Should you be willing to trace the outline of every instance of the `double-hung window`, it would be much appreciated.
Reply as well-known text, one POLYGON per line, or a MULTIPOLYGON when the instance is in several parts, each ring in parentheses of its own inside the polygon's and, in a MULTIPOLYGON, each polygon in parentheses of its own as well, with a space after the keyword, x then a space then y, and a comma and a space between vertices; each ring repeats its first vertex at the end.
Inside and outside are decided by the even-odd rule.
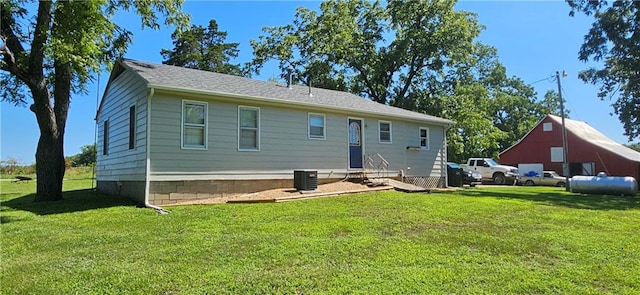
POLYGON ((309 139, 325 139, 325 114, 320 114, 308 113, 308 133, 309 139))
POLYGON ((245 151, 259 151, 260 147, 260 109, 253 107, 243 107, 239 107, 238 126, 238 149, 245 151))
POLYGON ((379 142, 382 143, 392 143, 392 127, 391 129, 392 123, 388 121, 379 121, 379 142))
POLYGON ((420 127, 419 132, 419 134, 420 146, 422 150, 429 150, 429 128, 425 127, 420 127))
POLYGON ((182 147, 189 149, 206 149, 207 147, 207 103, 203 102, 187 101, 183 101, 182 126, 182 147))

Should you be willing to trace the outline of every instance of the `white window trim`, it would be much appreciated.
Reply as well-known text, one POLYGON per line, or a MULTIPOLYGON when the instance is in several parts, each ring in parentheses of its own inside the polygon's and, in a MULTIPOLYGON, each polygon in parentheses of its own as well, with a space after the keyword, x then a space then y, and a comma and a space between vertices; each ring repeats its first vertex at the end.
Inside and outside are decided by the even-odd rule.
POLYGON ((308 121, 307 119, 308 125, 308 139, 313 140, 326 140, 326 118, 325 114, 317 113, 308 113, 308 121), (315 116, 322 117, 323 123, 322 129, 323 133, 321 137, 313 136, 312 137, 311 130, 311 120, 310 120, 312 116, 315 116))
POLYGON ((419 139, 418 143, 422 151, 423 150, 429 150, 430 148, 430 132, 429 127, 420 127, 419 130, 419 139), (421 145, 421 140, 422 138, 421 133, 422 130, 426 130, 426 140, 427 145, 426 147, 421 145))
MULTIPOLYGON (((207 102, 188 100, 182 100, 182 109, 181 113, 182 113, 180 129, 181 127, 181 148, 191 150, 208 150, 208 104, 207 102), (186 104, 199 105, 204 107, 204 138, 204 146, 199 146, 185 145, 184 140, 185 115, 185 108, 186 104)), ((193 126, 202 126, 199 124, 190 124, 193 126)))
POLYGON ((378 120, 378 135, 379 143, 382 144, 392 144, 393 142, 393 126, 391 121, 378 120), (381 130, 380 125, 382 124, 385 123, 389 124, 389 141, 383 141, 381 138, 381 130))
POLYGON ((261 145, 261 119, 260 108, 258 107, 245 106, 239 105, 238 108, 237 134, 237 143, 238 151, 256 152, 260 151, 261 145), (241 148, 240 144, 241 132, 241 112, 243 109, 256 110, 257 116, 256 144, 256 148, 249 149, 241 148))

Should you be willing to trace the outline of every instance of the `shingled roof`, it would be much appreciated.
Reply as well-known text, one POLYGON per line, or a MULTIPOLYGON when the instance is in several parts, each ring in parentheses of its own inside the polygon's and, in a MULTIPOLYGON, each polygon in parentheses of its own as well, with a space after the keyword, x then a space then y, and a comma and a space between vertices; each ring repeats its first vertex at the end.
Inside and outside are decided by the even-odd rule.
POLYGON ((453 121, 378 103, 350 93, 319 88, 311 88, 312 95, 309 95, 309 87, 292 84, 290 89, 285 85, 272 82, 257 80, 225 74, 154 63, 129 59, 121 59, 117 61, 116 68, 120 66, 134 72, 147 82, 148 87, 152 88, 176 91, 193 92, 230 97, 268 101, 274 103, 291 104, 312 107, 318 109, 332 109, 346 111, 354 113, 378 115, 424 121, 440 125, 453 125, 453 121))

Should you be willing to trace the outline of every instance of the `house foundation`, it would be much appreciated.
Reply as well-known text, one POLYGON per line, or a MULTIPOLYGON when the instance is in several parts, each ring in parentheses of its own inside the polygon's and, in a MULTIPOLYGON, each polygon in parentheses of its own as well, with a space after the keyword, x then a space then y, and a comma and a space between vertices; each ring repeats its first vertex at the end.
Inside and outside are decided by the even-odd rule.
MULTIPOLYGON (((149 203, 158 206, 175 204, 187 201, 230 197, 236 195, 253 193, 272 189, 293 188, 293 179, 261 179, 259 180, 193 180, 171 181, 151 181, 149 189, 149 203)), ((145 181, 97 181, 97 190, 102 193, 124 196, 128 197, 140 204, 144 204, 145 185, 145 181)), ((406 177, 401 181, 426 188, 433 188, 444 187, 445 177, 406 177)), ((325 178, 323 179, 318 179, 318 185, 344 180, 340 178, 325 178)))

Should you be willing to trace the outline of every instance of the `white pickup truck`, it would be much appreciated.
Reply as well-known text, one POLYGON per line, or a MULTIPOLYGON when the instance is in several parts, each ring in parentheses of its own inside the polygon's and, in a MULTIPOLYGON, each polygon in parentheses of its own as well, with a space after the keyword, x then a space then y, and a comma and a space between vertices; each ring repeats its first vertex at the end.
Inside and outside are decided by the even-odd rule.
POLYGON ((469 158, 466 164, 459 165, 469 170, 474 170, 478 172, 482 175, 483 180, 492 181, 497 184, 513 184, 518 182, 519 176, 518 168, 511 166, 500 165, 490 158, 469 158))

